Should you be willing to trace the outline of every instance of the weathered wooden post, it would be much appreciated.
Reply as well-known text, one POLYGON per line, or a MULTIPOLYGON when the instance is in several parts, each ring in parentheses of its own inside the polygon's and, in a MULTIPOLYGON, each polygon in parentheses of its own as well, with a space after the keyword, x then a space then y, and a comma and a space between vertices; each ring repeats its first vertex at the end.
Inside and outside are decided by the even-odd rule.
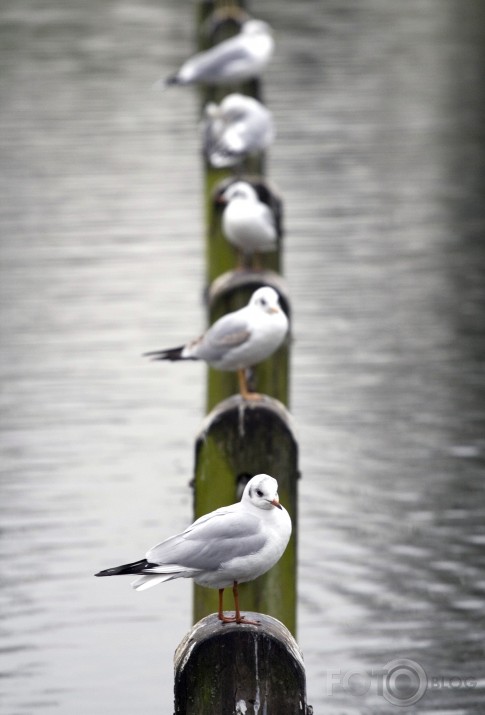
MULTIPOLYGON (((289 415, 285 408, 289 397, 289 339, 275 354, 254 368, 249 378, 249 385, 263 396, 263 400, 247 402, 239 397, 236 373, 208 370, 207 408, 210 413, 197 440, 194 491, 195 517, 240 498, 245 478, 258 473, 268 473, 279 481, 281 499, 293 520, 294 535, 280 563, 257 582, 241 585, 242 608, 266 611, 281 619, 294 633, 296 626, 296 484, 298 474, 298 451, 289 415)), ((276 216, 280 239, 282 235, 282 202, 276 191, 263 176, 264 156, 260 155, 239 168, 215 169, 204 161, 204 178, 206 205, 206 247, 208 324, 212 324, 218 317, 246 305, 254 290, 264 285, 270 285, 278 292, 283 309, 290 317, 290 306, 287 288, 279 273, 281 269, 281 242, 276 252, 261 256, 262 270, 235 270, 236 260, 234 249, 223 236, 221 226, 221 206, 217 199, 229 183, 239 178, 249 181, 257 192, 260 199, 270 205, 276 216)), ((204 2, 199 11, 199 47, 204 48, 234 33, 247 17, 240 3, 204 2)), ((201 102, 219 101, 228 93, 236 91, 261 98, 260 80, 256 79, 240 86, 201 87, 201 102)), ((214 610, 213 594, 206 589, 194 587, 194 616, 197 620, 214 610)))
MULTIPOLYGON (((240 611, 261 625, 221 623, 215 614, 217 595, 214 590, 194 586, 194 625, 175 653, 175 715, 251 715, 264 712, 274 715, 309 715, 313 711, 306 703, 305 672, 300 652, 291 634, 296 632, 296 578, 298 447, 287 405, 289 396, 289 339, 276 353, 253 369, 254 389, 262 396, 257 400, 246 400, 239 393, 235 374, 208 369, 207 415, 196 441, 194 480, 194 509, 196 517, 240 499, 247 481, 257 473, 266 473, 278 479, 280 501, 289 512, 293 526, 292 536, 283 557, 269 572, 252 582, 240 584, 240 611)), ((262 256, 261 270, 236 270, 234 248, 222 237, 221 210, 217 197, 231 181, 242 178, 252 184, 261 199, 273 207, 281 228, 281 200, 263 176, 264 158, 261 154, 236 168, 215 169, 204 161, 204 187, 205 191, 208 325, 221 316, 243 306, 258 287, 269 284, 278 292, 283 310, 290 316, 290 305, 287 288, 281 276, 281 250, 262 256)), ((199 48, 204 48, 233 33, 245 18, 240 2, 202 1, 199 5, 199 29, 210 27, 212 32, 199 37, 199 48)), ((259 79, 239 87, 201 88, 201 102, 218 101, 228 93, 236 91, 261 98, 259 79)))
MULTIPOLYGON (((206 418, 196 442, 194 506, 197 517, 215 508, 239 500, 247 480, 258 473, 267 473, 278 480, 280 500, 290 514, 293 526, 293 533, 283 557, 270 571, 255 581, 240 585, 241 608, 268 613, 283 621, 292 632, 296 633, 296 573, 298 448, 289 413, 281 403, 265 395, 260 401, 247 401, 237 394, 220 403, 206 418)), ((214 594, 211 590, 195 586, 194 599, 194 621, 214 611, 216 603, 214 594)))
POLYGON ((221 625, 215 615, 209 616, 197 623, 181 642, 175 654, 175 715, 256 715, 261 712, 270 715, 311 715, 312 709, 306 702, 306 684, 304 667, 301 653, 295 641, 284 625, 274 618, 255 613, 249 615, 261 621, 261 626, 228 624, 221 625))

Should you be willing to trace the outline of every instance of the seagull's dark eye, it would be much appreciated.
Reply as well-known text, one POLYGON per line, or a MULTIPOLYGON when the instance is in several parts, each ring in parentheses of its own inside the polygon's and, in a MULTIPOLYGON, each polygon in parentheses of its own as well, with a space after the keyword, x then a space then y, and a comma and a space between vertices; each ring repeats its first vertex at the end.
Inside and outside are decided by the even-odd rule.
POLYGON ((262 490, 257 488, 256 493, 258 497, 263 497, 264 494, 262 490))
POLYGON ((265 298, 261 298, 260 301, 260 303, 264 308, 267 304, 267 302, 265 298))

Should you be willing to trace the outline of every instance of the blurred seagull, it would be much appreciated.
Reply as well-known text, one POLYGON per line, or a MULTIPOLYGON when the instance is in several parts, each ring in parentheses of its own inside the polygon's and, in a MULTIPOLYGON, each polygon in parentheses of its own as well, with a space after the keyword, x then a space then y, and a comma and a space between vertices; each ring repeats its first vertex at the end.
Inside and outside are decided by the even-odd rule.
POLYGON ((219 105, 210 101, 205 107, 202 128, 203 152, 206 158, 213 167, 220 168, 233 166, 241 162, 249 154, 260 152, 267 148, 274 139, 275 133, 271 112, 257 100, 251 97, 237 93, 233 93, 226 96, 219 105))
POLYGON ((219 589, 218 619, 224 623, 260 623, 248 620, 239 612, 238 583, 252 581, 272 568, 279 560, 287 546, 292 531, 291 520, 286 510, 279 502, 277 481, 269 475, 261 474, 255 476, 247 483, 240 502, 216 510, 199 518, 182 533, 166 539, 148 551, 145 558, 136 562, 100 571, 96 576, 108 576, 134 574, 140 575, 131 585, 137 590, 143 590, 163 582, 178 578, 192 578, 199 586, 219 589), (231 585, 233 589, 235 616, 225 616, 223 612, 223 591, 231 585))
POLYGON ((247 181, 236 181, 228 186, 217 201, 226 204, 222 216, 222 226, 223 232, 228 241, 238 250, 243 259, 239 262, 242 267, 245 257, 264 252, 274 251, 277 246, 278 233, 275 216, 268 204, 260 201, 257 192, 247 181))
POLYGON ((240 33, 224 41, 205 51, 196 54, 187 60, 176 73, 166 80, 165 85, 186 85, 194 83, 202 83, 216 85, 246 80, 259 75, 271 57, 274 46, 271 28, 266 22, 260 20, 252 19, 247 21, 242 25, 240 33))
POLYGON ((280 306, 277 292, 269 286, 264 286, 255 291, 245 307, 222 316, 200 337, 180 347, 149 352, 144 355, 156 360, 203 360, 216 369, 223 371, 238 371, 240 393, 245 400, 260 400, 260 394, 248 391, 245 370, 266 359, 283 343, 288 331, 288 319, 280 306))

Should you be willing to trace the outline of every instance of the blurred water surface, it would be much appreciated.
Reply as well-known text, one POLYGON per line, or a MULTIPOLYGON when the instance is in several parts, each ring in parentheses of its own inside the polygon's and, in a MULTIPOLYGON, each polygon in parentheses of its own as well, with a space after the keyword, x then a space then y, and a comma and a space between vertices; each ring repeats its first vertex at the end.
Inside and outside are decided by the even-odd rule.
MULTIPOLYGON (((290 3, 263 0, 251 9, 276 27, 277 54, 265 77, 264 93, 279 129, 267 172, 284 196, 287 233, 284 262, 294 310, 291 409, 298 426, 301 452, 298 639, 306 659, 309 701, 320 714, 407 712, 460 714, 483 712, 485 596, 485 387, 484 108, 485 6, 478 0, 337 0, 290 3), (421 665, 435 684, 413 708, 394 707, 365 676, 402 657, 421 665)), ((187 582, 173 582, 139 595, 123 580, 96 581, 91 575, 100 568, 138 558, 148 546, 190 523, 194 438, 203 417, 205 372, 203 365, 150 365, 139 357, 144 350, 177 343, 199 332, 204 323, 201 179, 195 91, 153 92, 151 84, 174 69, 193 48, 193 7, 188 3, 149 0, 71 1, 5 0, 0 6, 1 308, 1 512, 2 714, 17 715, 61 713, 172 713, 172 655, 191 622, 191 588, 187 582)))

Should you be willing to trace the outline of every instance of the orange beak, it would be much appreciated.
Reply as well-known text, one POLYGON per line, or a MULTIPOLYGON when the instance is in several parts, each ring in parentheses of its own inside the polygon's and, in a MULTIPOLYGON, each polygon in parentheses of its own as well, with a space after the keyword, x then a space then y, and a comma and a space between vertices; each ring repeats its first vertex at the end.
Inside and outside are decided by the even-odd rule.
POLYGON ((282 506, 280 504, 278 499, 276 497, 275 499, 271 501, 271 504, 280 509, 282 509, 282 506))

